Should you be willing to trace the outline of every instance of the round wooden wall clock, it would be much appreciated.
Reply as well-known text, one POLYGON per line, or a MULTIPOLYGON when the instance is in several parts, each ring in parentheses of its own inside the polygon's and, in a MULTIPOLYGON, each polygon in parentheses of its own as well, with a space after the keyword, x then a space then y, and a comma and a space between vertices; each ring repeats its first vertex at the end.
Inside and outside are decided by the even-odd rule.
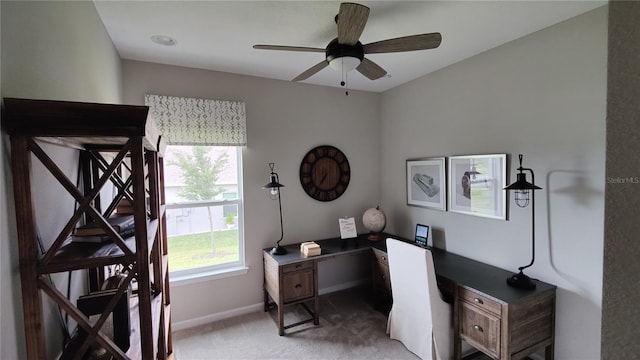
POLYGON ((320 201, 331 201, 341 196, 345 191, 348 186, 350 179, 350 166, 348 160, 341 150, 329 145, 321 145, 310 150, 303 158, 300 167, 300 178, 301 184, 305 192, 311 197, 320 201))

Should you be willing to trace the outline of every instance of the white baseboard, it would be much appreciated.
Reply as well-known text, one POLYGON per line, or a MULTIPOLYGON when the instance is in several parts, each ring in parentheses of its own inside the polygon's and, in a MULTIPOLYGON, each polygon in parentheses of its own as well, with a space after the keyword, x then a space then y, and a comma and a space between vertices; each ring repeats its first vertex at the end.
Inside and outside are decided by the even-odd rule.
POLYGON ((264 310, 264 305, 261 301, 261 303, 251 305, 226 311, 212 314, 196 318, 176 322, 172 322, 172 330, 177 331, 186 329, 214 322, 219 321, 238 316, 250 313, 264 310))
MULTIPOLYGON (((172 330, 177 331, 187 329, 201 325, 223 320, 234 317, 254 312, 264 311, 264 305, 263 302, 243 307, 229 310, 200 317, 176 322, 172 322, 172 330)), ((370 279, 361 279, 359 280, 343 283, 332 286, 319 289, 319 294, 322 295, 355 287, 369 283, 370 279)))

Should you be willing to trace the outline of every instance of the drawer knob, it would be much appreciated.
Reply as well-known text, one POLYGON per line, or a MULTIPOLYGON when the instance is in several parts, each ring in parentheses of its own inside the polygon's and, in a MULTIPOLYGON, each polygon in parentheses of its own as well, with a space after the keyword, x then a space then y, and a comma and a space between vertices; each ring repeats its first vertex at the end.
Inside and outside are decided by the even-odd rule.
POLYGON ((293 287, 297 288, 301 288, 303 286, 301 284, 297 284, 293 287))
POLYGON ((297 269, 298 269, 302 267, 303 266, 299 264, 294 267, 297 269))
POLYGON ((382 256, 382 260, 387 260, 385 256, 382 256))
POLYGON ((478 332, 483 332, 483 328, 482 327, 478 325, 474 325, 473 328, 475 330, 480 331, 478 332))
POLYGON ((474 301, 479 304, 483 304, 483 300, 479 298, 474 298, 474 301))

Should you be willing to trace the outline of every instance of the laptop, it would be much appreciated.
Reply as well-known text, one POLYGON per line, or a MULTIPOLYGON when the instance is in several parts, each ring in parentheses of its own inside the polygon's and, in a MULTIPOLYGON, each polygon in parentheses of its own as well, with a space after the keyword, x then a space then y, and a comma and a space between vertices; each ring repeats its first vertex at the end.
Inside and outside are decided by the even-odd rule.
POLYGON ((426 247, 429 233, 429 226, 427 225, 420 224, 416 224, 415 237, 415 244, 420 246, 422 247, 426 247))

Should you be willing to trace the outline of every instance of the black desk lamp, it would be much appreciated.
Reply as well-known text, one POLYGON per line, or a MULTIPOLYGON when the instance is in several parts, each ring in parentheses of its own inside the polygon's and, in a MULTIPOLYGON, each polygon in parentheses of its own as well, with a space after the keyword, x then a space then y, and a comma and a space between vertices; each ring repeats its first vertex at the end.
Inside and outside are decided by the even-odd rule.
POLYGON ((270 182, 262 187, 266 189, 270 189, 270 196, 272 200, 278 199, 280 215, 280 219, 281 235, 280 239, 277 241, 276 246, 272 249, 270 253, 274 255, 283 255, 287 253, 287 250, 279 245, 283 238, 283 228, 282 211, 280 193, 280 188, 285 186, 280 184, 278 174, 273 171, 274 167, 274 163, 269 163, 270 171, 270 182))
POLYGON ((530 201, 532 206, 532 258, 530 263, 525 266, 519 267, 519 273, 511 276, 507 279, 507 283, 511 286, 523 289, 534 289, 537 285, 528 276, 523 273, 523 270, 533 265, 535 258, 535 190, 539 190, 542 189, 534 184, 534 173, 532 169, 522 167, 523 154, 519 154, 519 161, 520 165, 517 170, 519 171, 516 182, 504 188, 504 190, 515 190, 515 201, 518 206, 522 208, 527 207, 530 201), (525 170, 531 173, 532 183, 527 182, 525 170), (531 194, 531 198, 529 200, 529 194, 531 194))

